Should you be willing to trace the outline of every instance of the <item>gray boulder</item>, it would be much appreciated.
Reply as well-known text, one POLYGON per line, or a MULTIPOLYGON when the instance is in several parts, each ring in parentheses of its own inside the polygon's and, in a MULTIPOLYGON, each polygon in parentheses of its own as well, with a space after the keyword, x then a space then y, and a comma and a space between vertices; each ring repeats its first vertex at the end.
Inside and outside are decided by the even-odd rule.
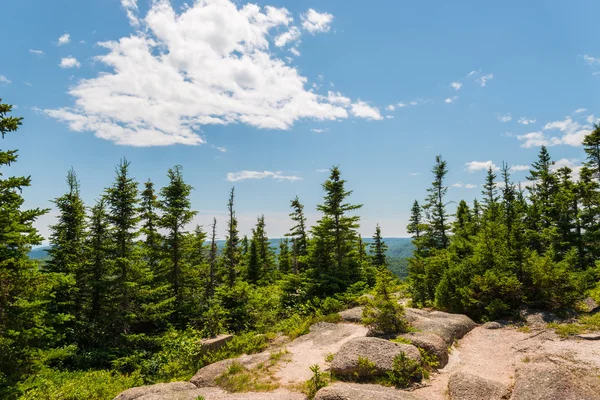
POLYGON ((558 365, 549 361, 544 362, 534 362, 524 363, 518 366, 515 376, 515 384, 511 400, 545 400, 549 399, 572 400, 600 400, 600 384, 597 377, 588 375, 580 376, 575 369, 572 370, 564 366, 558 365))
POLYGON ((423 332, 433 333, 439 336, 445 341, 447 345, 451 345, 456 340, 461 338, 477 326, 468 316, 457 314, 452 314, 438 311, 430 312, 408 308, 406 310, 407 318, 413 327, 423 332))
POLYGON ((222 334, 213 338, 209 338, 201 340, 201 353, 204 354, 210 352, 216 351, 222 348, 226 344, 233 339, 233 335, 227 334, 222 334))
POLYGON ((396 343, 382 339, 370 337, 363 338, 355 338, 344 344, 335 355, 331 364, 331 370, 336 374, 342 376, 375 376, 385 375, 389 371, 393 370, 393 361, 395 356, 401 353, 405 353, 408 358, 421 362, 419 350, 415 346, 411 345, 396 343), (374 371, 367 371, 359 366, 358 357, 367 359, 374 364, 374 371))
POLYGON ((372 384, 337 383, 318 390, 314 400, 418 400, 418 398, 408 392, 378 385, 372 384))
POLYGON ((238 363, 249 369, 253 368, 259 364, 268 361, 270 356, 268 353, 257 353, 259 354, 246 355, 231 359, 223 360, 206 366, 202 368, 191 378, 190 382, 199 388, 206 387, 217 387, 216 379, 228 370, 231 365, 235 363, 238 363))
POLYGON ((447 365, 449 359, 448 352, 448 347, 442 338, 435 334, 424 332, 412 332, 398 336, 408 340, 414 345, 424 350, 431 355, 435 356, 438 362, 437 368, 442 368, 447 365))
POLYGON ((490 400, 501 400, 507 398, 509 391, 508 387, 498 382, 491 381, 474 375, 463 372, 457 372, 450 376, 448 384, 448 393, 451 400, 479 400, 483 399, 490 400))
POLYGON ((126 390, 115 397, 114 400, 147 400, 152 397, 160 398, 169 400, 174 399, 195 399, 199 396, 189 397, 191 392, 195 391, 198 388, 190 382, 173 382, 171 383, 161 383, 148 386, 136 387, 126 390))
POLYGON ((499 329, 503 328, 503 325, 501 323, 494 321, 484 323, 482 327, 485 329, 499 329))
POLYGON ((339 314, 343 321, 356 323, 360 323, 362 320, 363 307, 355 307, 339 312, 339 314))

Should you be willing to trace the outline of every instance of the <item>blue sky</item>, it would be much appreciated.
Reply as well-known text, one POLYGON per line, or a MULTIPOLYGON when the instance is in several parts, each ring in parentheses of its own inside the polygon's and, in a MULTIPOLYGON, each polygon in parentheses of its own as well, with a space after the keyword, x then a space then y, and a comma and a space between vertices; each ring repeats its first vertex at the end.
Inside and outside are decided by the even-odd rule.
MULTIPOLYGON (((578 166, 584 157, 580 142, 600 115, 600 36, 597 27, 600 3, 593 1, 418 2, 392 1, 356 2, 333 0, 234 2, 227 0, 181 1, 151 0, 22 0, 3 3, 0 30, 0 98, 17 106, 13 114, 25 117, 23 129, 2 141, 2 148, 19 148, 20 161, 10 168, 10 174, 32 174, 33 186, 25 192, 28 206, 51 207, 49 200, 63 194, 65 173, 72 165, 80 177, 84 199, 90 205, 113 180, 114 167, 123 156, 132 162, 132 173, 141 183, 149 178, 163 186, 167 169, 179 163, 194 190, 193 207, 200 211, 196 222, 206 224, 216 215, 223 229, 228 191, 235 184, 241 233, 248 233, 257 216, 265 213, 269 235, 278 238, 289 228, 289 200, 299 195, 312 222, 319 216, 314 210, 322 197, 321 184, 330 165, 339 165, 357 204, 363 202, 361 234, 370 236, 379 222, 385 236, 403 236, 412 200, 422 199, 431 180, 430 171, 436 155, 441 153, 449 164, 450 199, 478 197, 486 168, 506 162, 515 167, 514 180, 523 181, 542 144, 547 144, 558 165, 578 166)), ((56 213, 52 212, 38 222, 45 235, 56 213)))

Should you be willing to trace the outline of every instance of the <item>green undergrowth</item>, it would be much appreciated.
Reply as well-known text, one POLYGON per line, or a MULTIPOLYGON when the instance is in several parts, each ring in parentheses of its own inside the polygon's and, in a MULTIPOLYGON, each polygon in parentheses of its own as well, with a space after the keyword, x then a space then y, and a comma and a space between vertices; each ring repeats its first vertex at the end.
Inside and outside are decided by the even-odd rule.
POLYGON ((565 338, 579 334, 590 332, 600 331, 600 312, 592 315, 584 315, 578 318, 577 322, 564 324, 558 323, 554 323, 548 324, 548 327, 554 329, 557 334, 563 338, 565 338))

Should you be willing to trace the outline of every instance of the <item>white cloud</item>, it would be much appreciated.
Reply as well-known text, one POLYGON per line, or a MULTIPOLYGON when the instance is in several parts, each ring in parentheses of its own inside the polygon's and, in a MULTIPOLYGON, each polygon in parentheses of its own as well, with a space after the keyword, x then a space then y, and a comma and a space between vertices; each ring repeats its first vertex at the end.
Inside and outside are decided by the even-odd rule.
MULTIPOLYGON (((274 29, 289 26, 291 19, 289 10, 267 6, 263 8, 253 4, 239 5, 229 0, 205 0, 197 2, 180 12, 175 11, 167 0, 158 0, 153 2, 139 29, 115 41, 98 43, 107 53, 94 58, 104 70, 94 78, 81 80, 68 90, 74 101, 74 106, 44 111, 50 116, 68 124, 71 130, 93 132, 97 136, 123 145, 144 146, 183 144, 201 144, 205 141, 197 132, 205 125, 240 123, 264 129, 288 129, 301 119, 336 120, 349 118, 352 101, 338 92, 331 96, 320 95, 307 88, 308 81, 297 69, 269 51, 274 39, 271 34, 274 29)), ((376 119, 376 112, 365 113, 366 108, 359 106, 354 114, 376 119)))
POLYGON ((494 76, 491 72, 490 74, 484 75, 476 79, 476 82, 480 84, 483 87, 485 87, 488 81, 494 78, 494 76))
POLYGON ((473 173, 479 171, 487 171, 490 167, 495 171, 499 170, 499 168, 490 160, 486 161, 474 161, 468 162, 465 164, 468 172, 473 173))
POLYGON ((61 63, 59 64, 61 68, 72 68, 77 67, 75 68, 80 68, 81 65, 79 61, 75 58, 71 56, 67 56, 69 57, 63 58, 61 59, 61 63))
POLYGON ((299 57, 301 54, 297 48, 295 47, 293 47, 288 50, 295 56, 299 57))
POLYGON ((238 172, 228 173, 226 180, 232 182, 236 182, 251 179, 261 179, 270 178, 281 181, 289 181, 291 182, 301 180, 303 179, 299 177, 291 175, 292 176, 285 175, 281 172, 263 171, 240 171, 238 172))
POLYGON ((306 13, 301 16, 302 22, 302 27, 306 30, 313 34, 321 32, 328 32, 330 29, 330 25, 333 20, 334 16, 328 13, 319 13, 313 9, 309 9, 306 13))
POLYGON ((600 65, 600 58, 591 56, 587 54, 586 53, 583 57, 583 58, 586 63, 587 64, 591 66, 596 65, 600 65))
POLYGON ((385 108, 389 111, 393 111, 395 110, 395 106, 393 105, 389 105, 385 108))
POLYGON ((311 131, 315 133, 320 133, 329 132, 329 129, 325 128, 326 129, 318 128, 312 128, 311 131))
POLYGON ((138 0, 121 0, 121 4, 124 9, 125 9, 126 13, 131 25, 134 27, 136 27, 140 26, 140 21, 137 15, 138 10, 137 1, 138 0))
POLYGON ((573 113, 575 114, 582 113, 588 110, 585 108, 580 108, 576 110, 573 113))
POLYGON ((593 114, 587 117, 586 120, 589 124, 599 123, 600 121, 598 118, 597 120, 593 114))
POLYGON ((287 31, 279 35, 275 38, 275 42, 274 42, 277 47, 282 47, 286 45, 287 43, 291 42, 295 42, 300 38, 301 34, 300 30, 297 27, 293 26, 287 31))
POLYGON ((517 121, 519 124, 526 125, 532 124, 536 122, 536 120, 537 119, 533 118, 520 117, 518 121, 517 121))
POLYGON ((327 169, 317 169, 316 172, 321 173, 329 172, 331 170, 327 169))
POLYGON ((66 33, 65 34, 59 37, 57 44, 59 46, 65 45, 69 43, 70 43, 71 39, 70 38, 70 34, 66 33))
POLYGON ((13 82, 5 76, 4 75, 0 75, 0 85, 7 85, 11 83, 13 82))
POLYGON ((511 166, 510 169, 511 172, 528 171, 530 168, 530 166, 526 165, 513 165, 515 166, 511 166))
POLYGON ((580 146, 583 140, 593 129, 591 122, 587 120, 588 124, 582 124, 574 120, 570 117, 566 117, 564 120, 560 120, 546 123, 542 130, 517 136, 518 140, 522 141, 521 147, 527 148, 545 146, 567 145, 575 147, 580 146), (560 136, 550 136, 550 131, 558 131, 563 134, 560 136))
POLYGON ((454 102, 458 99, 458 96, 452 96, 454 97, 446 98, 444 102, 447 104, 450 104, 454 102))
POLYGON ((555 161, 551 168, 553 172, 563 167, 567 167, 572 170, 571 177, 574 180, 579 180, 580 173, 582 166, 579 159, 572 159, 562 158, 562 159, 555 161))
POLYGON ((451 185, 452 187, 459 188, 472 189, 477 188, 477 185, 475 184, 467 184, 460 182, 458 182, 451 185))
POLYGON ((392 115, 388 115, 384 118, 389 119, 393 119, 396 118, 392 115))
POLYGON ((451 85, 456 91, 460 90, 462 86, 462 83, 458 82, 452 82, 451 85))
POLYGON ((224 147, 223 147, 212 145, 212 148, 217 150, 223 153, 226 153, 227 151, 228 150, 224 147))
POLYGON ((497 117, 500 122, 505 123, 510 122, 512 120, 512 116, 509 114, 505 114, 507 115, 499 116, 497 117))
POLYGON ((29 49, 29 53, 33 54, 39 57, 43 57, 41 56, 45 55, 44 51, 41 50, 29 49))
POLYGON ((351 105, 351 112, 354 116, 371 120, 381 120, 383 119, 378 108, 371 106, 367 103, 359 100, 351 105))
POLYGON ((410 175, 413 176, 419 176, 422 174, 419 172, 411 172, 410 175))
POLYGON ((471 77, 476 74, 480 73, 480 69, 479 71, 474 70, 470 72, 469 72, 467 76, 470 77, 471 77))

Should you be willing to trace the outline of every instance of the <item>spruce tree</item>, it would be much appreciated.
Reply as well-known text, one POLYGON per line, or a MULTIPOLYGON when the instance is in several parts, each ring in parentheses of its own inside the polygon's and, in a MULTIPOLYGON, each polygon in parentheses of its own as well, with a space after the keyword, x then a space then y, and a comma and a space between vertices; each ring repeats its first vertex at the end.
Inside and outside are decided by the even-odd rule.
POLYGON ((145 184, 145 189, 141 194, 140 211, 139 209, 142 224, 141 229, 141 233, 145 236, 143 244, 144 250, 144 260, 156 278, 160 275, 159 268, 159 264, 161 257, 161 251, 163 244, 163 240, 162 236, 158 231, 160 218, 157 212, 160 205, 154 187, 154 183, 149 180, 145 184))
POLYGON ((227 281, 230 287, 234 286, 240 257, 238 224, 234 209, 235 188, 231 188, 230 197, 228 203, 228 219, 225 245, 223 253, 226 269, 227 281))
POLYGON ((278 265, 279 272, 285 274, 289 273, 291 270, 291 263, 289 247, 289 242, 287 238, 285 239, 281 239, 279 244, 278 265))
POLYGON ((444 180, 447 173, 447 163, 443 160, 441 156, 436 156, 436 163, 432 171, 434 175, 434 180, 431 187, 427 189, 428 194, 427 198, 427 202, 424 207, 427 212, 427 216, 429 228, 427 234, 431 247, 438 249, 444 249, 448 247, 448 233, 449 229, 448 222, 449 217, 446 211, 445 195, 448 189, 444 184, 444 180))
POLYGON ((174 317, 176 322, 181 322, 183 318, 184 298, 184 292, 183 288, 187 265, 184 258, 186 232, 185 228, 197 213, 191 210, 191 202, 189 198, 192 187, 184 182, 181 166, 176 166, 168 171, 169 184, 161 189, 160 208, 162 212, 162 216, 159 221, 159 226, 165 230, 165 253, 168 265, 166 269, 166 280, 170 285, 174 302, 174 317))
POLYGON ((74 170, 70 169, 67 174, 67 193, 53 201, 59 213, 56 224, 50 227, 51 234, 50 239, 51 246, 48 252, 50 259, 44 266, 45 271, 56 274, 59 283, 55 289, 54 299, 49 308, 52 314, 68 316, 65 326, 56 328, 66 333, 66 340, 69 344, 78 337, 77 324, 81 322, 84 306, 83 302, 89 295, 88 287, 90 280, 86 273, 86 215, 85 206, 80 194, 80 184, 74 170))
POLYGON ((384 241, 381 235, 381 227, 377 224, 375 233, 373 237, 373 240, 370 245, 373 261, 373 265, 377 267, 383 267, 387 266, 387 259, 386 254, 388 247, 384 241))
MULTIPOLYGON (((5 177, 6 168, 17 161, 17 150, 0 150, 0 226, 0 398, 9 399, 17 398, 13 385, 27 374, 34 372, 34 363, 39 357, 38 350, 51 345, 54 339, 45 323, 48 316, 44 308, 44 301, 50 289, 50 282, 39 272, 37 263, 29 259, 28 254, 32 247, 41 244, 42 238, 33 225, 36 220, 48 211, 40 209, 22 210, 24 199, 21 191, 31 185, 31 177, 5 177)), ((4 104, 0 98, 0 134, 3 139, 7 133, 15 132, 21 124, 22 118, 7 116, 12 110, 12 105, 4 104)))
POLYGON ((105 200, 101 198, 91 209, 89 220, 89 228, 87 248, 88 250, 88 272, 90 279, 90 300, 89 312, 86 319, 93 328, 102 323, 109 311, 109 302, 108 297, 111 293, 110 282, 110 276, 112 272, 109 256, 111 251, 111 240, 112 234, 108 219, 105 200))
POLYGON ((302 259, 306 257, 308 253, 308 241, 306 223, 306 218, 303 211, 304 207, 300 202, 300 201, 297 195, 291 202, 291 206, 294 211, 289 215, 295 224, 286 236, 292 238, 292 249, 294 261, 294 272, 298 272, 304 270, 304 265, 302 259))
POLYGON ((600 179, 600 124, 594 124, 594 128, 592 132, 585 137, 582 143, 586 154, 586 166, 592 170, 596 179, 600 179))
POLYGON ((217 222, 216 218, 213 218, 213 223, 211 227, 211 239, 209 257, 209 277, 208 281, 207 294, 210 299, 214 294, 215 289, 216 285, 217 261, 217 252, 218 250, 216 240, 216 232, 217 222))

